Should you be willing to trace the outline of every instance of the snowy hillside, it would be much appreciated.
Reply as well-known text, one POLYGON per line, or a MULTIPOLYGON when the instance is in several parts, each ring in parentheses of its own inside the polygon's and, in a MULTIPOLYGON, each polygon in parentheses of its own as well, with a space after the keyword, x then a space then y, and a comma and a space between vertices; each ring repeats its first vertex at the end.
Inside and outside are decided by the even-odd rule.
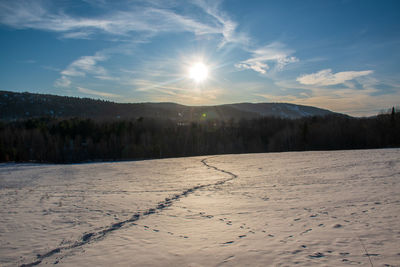
POLYGON ((400 259, 400 149, 254 154, 232 155, 124 162, 62 165, 0 164, 0 266, 27 266, 53 264, 64 266, 306 266, 314 265, 333 266, 398 266, 400 259))
POLYGON ((285 103, 240 103, 234 104, 225 105, 240 110, 244 112, 250 112, 258 114, 261 116, 270 117, 275 117, 295 119, 297 118, 313 116, 323 116, 333 114, 331 111, 323 109, 310 106, 297 105, 293 104, 285 103))

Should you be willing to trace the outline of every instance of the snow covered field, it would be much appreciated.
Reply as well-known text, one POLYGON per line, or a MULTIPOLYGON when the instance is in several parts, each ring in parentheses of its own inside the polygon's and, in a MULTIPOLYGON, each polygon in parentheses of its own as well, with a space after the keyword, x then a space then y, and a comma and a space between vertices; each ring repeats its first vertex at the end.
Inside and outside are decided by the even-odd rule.
POLYGON ((400 266, 400 149, 369 150, 231 155, 125 162, 64 165, 0 164, 0 266, 9 266, 57 264, 63 266, 291 266, 345 266, 349 265, 374 266, 400 266))

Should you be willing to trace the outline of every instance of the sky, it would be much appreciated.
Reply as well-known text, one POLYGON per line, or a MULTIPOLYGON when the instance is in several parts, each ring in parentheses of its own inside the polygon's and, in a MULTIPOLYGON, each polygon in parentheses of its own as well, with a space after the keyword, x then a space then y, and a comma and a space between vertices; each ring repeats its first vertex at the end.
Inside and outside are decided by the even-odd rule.
POLYGON ((223 1, 189 0, 184 1, 150 0, 85 0, 79 1, 57 0, 0 0, 0 90, 51 94, 102 99, 118 102, 173 102, 188 105, 210 105, 249 102, 282 102, 314 106, 355 116, 375 115, 394 106, 400 106, 400 1, 392 0, 303 0, 257 1, 227 0, 223 1), (205 80, 193 78, 193 66, 200 64, 208 70, 205 80))

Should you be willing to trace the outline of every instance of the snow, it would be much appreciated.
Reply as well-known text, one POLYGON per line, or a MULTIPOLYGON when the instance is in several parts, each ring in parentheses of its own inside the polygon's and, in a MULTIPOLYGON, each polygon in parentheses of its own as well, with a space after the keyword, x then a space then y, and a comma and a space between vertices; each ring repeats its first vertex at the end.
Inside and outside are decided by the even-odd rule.
POLYGON ((0 164, 0 266, 13 266, 27 264, 73 266, 265 266, 307 266, 311 265, 334 266, 360 265, 365 266, 400 266, 400 149, 368 150, 227 155, 142 161, 62 165, 16 164, 0 164))
POLYGON ((302 117, 306 117, 311 116, 313 115, 308 112, 307 112, 302 109, 300 111, 300 106, 294 105, 290 105, 286 104, 287 109, 288 109, 295 112, 301 116, 302 117))

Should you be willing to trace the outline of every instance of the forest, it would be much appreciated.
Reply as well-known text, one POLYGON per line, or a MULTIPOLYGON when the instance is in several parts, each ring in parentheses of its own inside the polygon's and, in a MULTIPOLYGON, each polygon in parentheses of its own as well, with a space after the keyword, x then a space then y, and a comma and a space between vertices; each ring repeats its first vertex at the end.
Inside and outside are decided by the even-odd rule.
POLYGON ((129 160, 221 154, 272 152, 316 150, 362 149, 400 147, 400 113, 393 107, 389 112, 372 117, 364 118, 355 118, 337 114, 291 119, 272 117, 236 120, 232 119, 226 121, 209 119, 201 120, 194 122, 178 122, 174 120, 141 117, 127 120, 98 120, 78 118, 72 118, 66 119, 46 117, 12 121, 0 121, 0 162, 28 162, 69 163, 95 161, 129 160))

